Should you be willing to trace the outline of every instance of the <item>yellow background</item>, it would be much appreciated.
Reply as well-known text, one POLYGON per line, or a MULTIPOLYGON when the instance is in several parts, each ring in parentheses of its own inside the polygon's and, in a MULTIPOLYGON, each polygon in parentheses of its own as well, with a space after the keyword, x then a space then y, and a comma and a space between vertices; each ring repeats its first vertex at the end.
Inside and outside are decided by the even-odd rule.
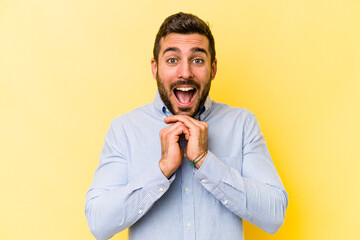
MULTIPOLYGON (((285 223, 278 233, 272 236, 249 224, 245 224, 245 239, 305 240, 310 239, 360 239, 359 229, 360 203, 359 185, 360 85, 360 1, 341 0, 223 1, 153 1, 31 0, 0 0, 0 239, 93 239, 84 216, 85 194, 92 180, 105 134, 112 118, 152 101, 155 95, 156 85, 151 75, 150 62, 155 35, 164 17, 179 11, 191 12, 210 22, 216 42, 218 65, 218 73, 211 90, 211 99, 247 108, 257 115, 274 161, 290 197, 285 223)), ((113 239, 126 239, 126 231, 117 235, 113 239)))

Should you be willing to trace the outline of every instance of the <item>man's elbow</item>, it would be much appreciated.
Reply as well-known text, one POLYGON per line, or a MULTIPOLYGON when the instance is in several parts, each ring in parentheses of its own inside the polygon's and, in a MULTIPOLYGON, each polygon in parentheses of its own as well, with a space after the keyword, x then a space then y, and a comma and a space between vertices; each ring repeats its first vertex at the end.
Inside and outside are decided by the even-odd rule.
POLYGON ((267 225, 265 228, 263 228, 264 231, 270 234, 275 234, 280 229, 284 222, 284 218, 282 219, 276 220, 267 225))
POLYGON ((96 199, 92 199, 86 202, 85 210, 85 213, 90 231, 97 240, 105 240, 110 238, 112 236, 108 236, 106 232, 106 226, 104 226, 104 222, 106 222, 101 219, 101 209, 98 209, 100 208, 96 206, 96 199))
POLYGON ((269 219, 267 223, 263 229, 266 232, 270 234, 275 234, 280 229, 283 224, 285 220, 285 213, 287 208, 288 202, 288 198, 286 192, 281 192, 283 193, 277 206, 278 206, 276 211, 271 219, 269 219))

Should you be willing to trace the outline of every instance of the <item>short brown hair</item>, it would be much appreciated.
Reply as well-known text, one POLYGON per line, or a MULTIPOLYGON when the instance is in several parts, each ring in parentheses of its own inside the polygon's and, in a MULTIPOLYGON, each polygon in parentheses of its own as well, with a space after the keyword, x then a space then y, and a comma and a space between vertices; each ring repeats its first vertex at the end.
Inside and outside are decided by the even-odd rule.
POLYGON ((215 59, 216 54, 214 38, 209 27, 210 26, 198 17, 192 14, 182 13, 184 12, 180 12, 167 17, 164 21, 160 27, 158 32, 156 36, 153 51, 153 56, 156 62, 158 62, 158 58, 160 49, 160 42, 161 38, 166 36, 171 33, 189 34, 196 33, 206 36, 209 42, 209 50, 211 57, 211 64, 215 59))

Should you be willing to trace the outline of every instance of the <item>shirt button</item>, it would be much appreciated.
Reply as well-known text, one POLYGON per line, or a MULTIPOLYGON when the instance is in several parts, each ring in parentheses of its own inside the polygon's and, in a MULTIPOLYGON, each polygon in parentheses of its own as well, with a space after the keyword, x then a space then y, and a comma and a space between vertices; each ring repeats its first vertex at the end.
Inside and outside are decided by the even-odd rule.
POLYGON ((140 209, 138 212, 140 214, 144 213, 142 212, 144 211, 140 209))
POLYGON ((202 179, 201 181, 202 183, 206 183, 207 182, 206 179, 202 179))
POLYGON ((187 156, 185 152, 184 154, 184 158, 187 158, 187 156))
POLYGON ((224 200, 223 203, 225 205, 226 205, 230 202, 228 200, 224 200))
POLYGON ((187 193, 189 192, 189 188, 187 186, 185 189, 186 194, 187 193))
POLYGON ((186 226, 188 229, 192 226, 191 225, 190 223, 187 223, 186 226))
POLYGON ((164 190, 161 186, 159 189, 160 192, 163 192, 164 190))

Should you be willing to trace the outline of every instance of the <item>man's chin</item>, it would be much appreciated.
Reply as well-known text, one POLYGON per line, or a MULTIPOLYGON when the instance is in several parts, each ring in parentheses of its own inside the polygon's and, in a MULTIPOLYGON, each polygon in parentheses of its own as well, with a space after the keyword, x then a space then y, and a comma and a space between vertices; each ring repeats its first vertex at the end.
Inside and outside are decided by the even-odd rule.
POLYGON ((195 107, 178 107, 176 112, 175 110, 175 114, 178 115, 186 115, 192 117, 194 117, 195 113, 195 107))

